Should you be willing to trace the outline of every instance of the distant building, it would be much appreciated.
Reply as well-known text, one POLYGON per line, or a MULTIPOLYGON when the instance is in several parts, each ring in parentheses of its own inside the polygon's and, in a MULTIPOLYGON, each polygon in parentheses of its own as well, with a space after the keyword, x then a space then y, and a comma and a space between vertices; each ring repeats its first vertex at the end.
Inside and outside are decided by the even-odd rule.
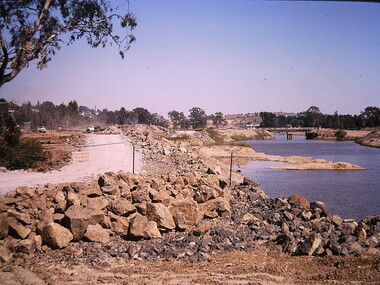
POLYGON ((259 127, 262 121, 262 119, 259 115, 251 113, 247 114, 236 114, 226 115, 225 118, 226 119, 228 124, 226 125, 229 127, 233 127, 254 128, 259 127))

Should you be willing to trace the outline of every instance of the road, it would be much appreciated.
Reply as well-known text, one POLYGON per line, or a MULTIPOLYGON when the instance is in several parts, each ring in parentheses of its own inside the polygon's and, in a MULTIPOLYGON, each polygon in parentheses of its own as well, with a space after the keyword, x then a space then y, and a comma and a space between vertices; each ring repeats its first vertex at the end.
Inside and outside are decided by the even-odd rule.
MULTIPOLYGON (((85 153, 88 152, 86 161, 82 162, 72 162, 58 170, 45 173, 34 173, 17 170, 13 171, 0 172, 0 195, 4 195, 7 192, 13 190, 19 186, 26 186, 31 187, 44 185, 48 183, 59 183, 74 182, 83 180, 87 177, 95 176, 109 171, 116 172, 120 171, 128 172, 132 172, 133 167, 132 156, 133 156, 132 145, 125 136, 113 134, 109 135, 88 134, 87 142, 81 151, 85 153)), ((139 173, 142 166, 142 156, 139 152, 135 152, 135 173, 139 173)))

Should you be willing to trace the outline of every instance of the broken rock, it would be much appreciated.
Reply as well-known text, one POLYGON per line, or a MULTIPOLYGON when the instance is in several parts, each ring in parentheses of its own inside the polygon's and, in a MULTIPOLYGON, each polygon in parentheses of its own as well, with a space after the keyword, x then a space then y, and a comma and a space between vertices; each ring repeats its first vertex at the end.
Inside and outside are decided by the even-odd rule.
POLYGON ((43 242, 53 248, 62 248, 66 247, 73 238, 73 236, 71 232, 66 228, 56 223, 51 223, 49 224, 43 228, 42 234, 42 238, 43 242))

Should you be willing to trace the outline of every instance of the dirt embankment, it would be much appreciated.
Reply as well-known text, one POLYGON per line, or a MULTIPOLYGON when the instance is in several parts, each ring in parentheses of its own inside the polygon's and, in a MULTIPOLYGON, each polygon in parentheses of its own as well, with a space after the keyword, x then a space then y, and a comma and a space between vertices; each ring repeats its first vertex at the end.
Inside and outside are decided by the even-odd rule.
POLYGON ((362 145, 367 146, 373 147, 380 148, 380 128, 377 128, 369 133, 363 137, 357 140, 358 143, 362 145))
POLYGON ((71 160, 71 156, 72 152, 77 151, 85 144, 85 137, 82 132, 78 131, 49 131, 46 133, 29 133, 23 134, 23 138, 28 138, 35 139, 42 143, 46 156, 46 161, 38 163, 34 169, 30 169, 29 171, 47 171, 51 170, 58 169, 68 164, 71 160))
POLYGON ((287 157, 268 155, 256 151, 249 147, 245 147, 226 145, 224 146, 204 146, 200 148, 200 152, 206 157, 212 157, 225 162, 225 163, 229 163, 231 157, 231 153, 233 153, 233 160, 235 164, 242 164, 253 160, 262 161, 271 161, 288 163, 285 165, 274 167, 278 169, 295 170, 359 170, 364 169, 357 165, 345 162, 334 162, 323 159, 314 159, 310 157, 293 156, 287 157))

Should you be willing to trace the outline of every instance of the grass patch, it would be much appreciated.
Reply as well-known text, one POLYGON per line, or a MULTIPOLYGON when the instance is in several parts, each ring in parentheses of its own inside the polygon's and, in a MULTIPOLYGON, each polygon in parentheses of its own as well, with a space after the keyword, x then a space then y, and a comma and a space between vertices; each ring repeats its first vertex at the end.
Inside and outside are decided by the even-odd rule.
POLYGON ((182 135, 174 137, 166 137, 164 138, 171 141, 175 141, 186 140, 190 139, 190 136, 185 134, 182 135))
POLYGON ((264 131, 259 131, 255 132, 257 133, 255 136, 255 140, 265 140, 268 136, 268 134, 264 131))
POLYGON ((247 136, 243 134, 240 134, 232 135, 231 138, 233 141, 240 141, 257 140, 262 140, 266 139, 267 135, 264 131, 257 131, 255 135, 253 136, 247 136))
POLYGON ((224 142, 224 140, 223 136, 221 136, 218 132, 213 129, 206 129, 206 130, 209 135, 215 142, 215 143, 219 144, 224 142))

